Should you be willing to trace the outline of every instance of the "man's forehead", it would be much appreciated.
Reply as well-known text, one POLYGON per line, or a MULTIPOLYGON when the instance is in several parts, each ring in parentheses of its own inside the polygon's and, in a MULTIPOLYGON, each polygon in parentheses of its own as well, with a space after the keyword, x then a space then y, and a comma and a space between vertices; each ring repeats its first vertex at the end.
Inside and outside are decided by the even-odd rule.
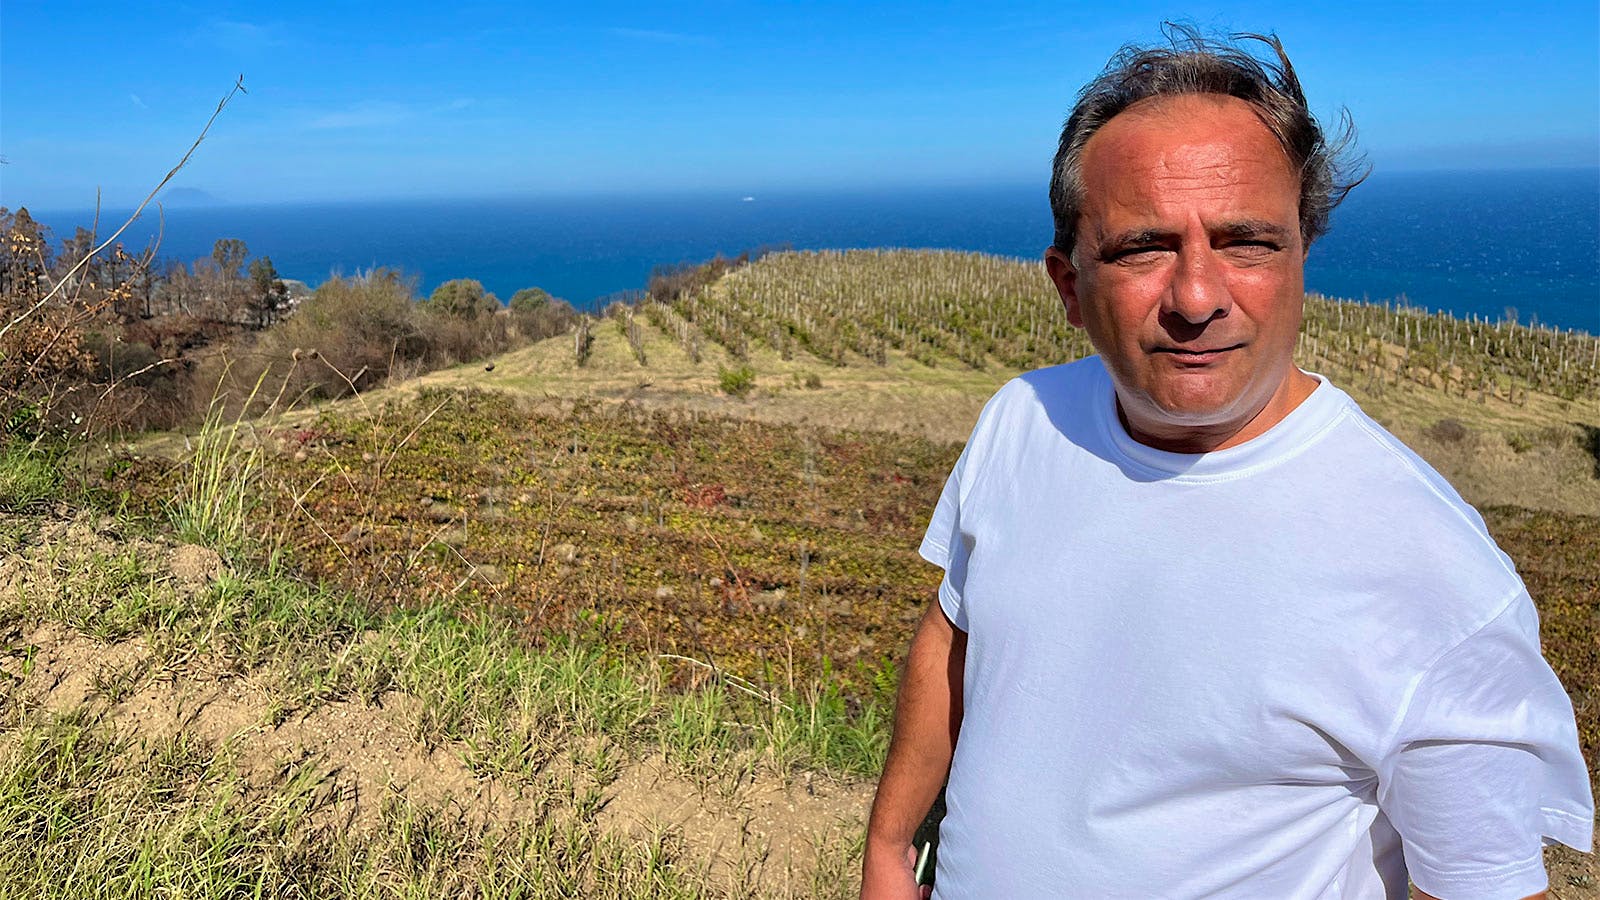
POLYGON ((1081 176, 1087 204, 1109 191, 1131 200, 1130 192, 1177 192, 1239 182, 1257 182, 1287 187, 1297 196, 1300 179, 1293 171, 1286 152, 1252 106, 1236 98, 1207 95, 1188 95, 1140 103, 1112 119, 1089 139, 1083 152, 1081 176))
POLYGON ((1175 116, 1213 117, 1224 114, 1229 110, 1236 110, 1254 112, 1255 108, 1247 101, 1230 95, 1206 92, 1192 92, 1153 96, 1134 102, 1112 117, 1112 121, 1123 118, 1134 119, 1142 117, 1175 116))
POLYGON ((1121 166, 1152 152, 1181 155, 1186 149, 1227 147, 1232 153, 1259 157, 1259 162, 1280 161, 1287 167, 1288 155, 1255 107, 1240 98, 1216 94, 1186 94, 1151 98, 1136 103, 1107 121, 1087 142, 1084 149, 1084 162, 1087 167, 1091 158, 1109 152, 1121 157, 1115 162, 1121 166))

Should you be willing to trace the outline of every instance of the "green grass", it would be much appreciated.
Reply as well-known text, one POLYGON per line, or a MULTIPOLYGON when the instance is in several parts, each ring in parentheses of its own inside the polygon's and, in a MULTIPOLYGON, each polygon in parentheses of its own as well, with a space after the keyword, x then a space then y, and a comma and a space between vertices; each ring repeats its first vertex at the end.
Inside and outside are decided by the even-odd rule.
POLYGON ((183 474, 174 497, 168 502, 167 515, 179 538, 208 546, 229 555, 237 555, 245 550, 249 517, 256 505, 252 483, 260 472, 260 446, 255 440, 243 440, 250 423, 244 421, 244 414, 260 387, 260 380, 233 421, 226 420, 221 396, 214 399, 188 459, 182 467, 183 474))
POLYGON ((64 486, 61 453, 47 447, 39 447, 27 442, 0 439, 0 513, 22 512, 38 508, 61 497, 64 486))
POLYGON ((229 753, 182 735, 142 744, 119 734, 105 721, 81 710, 28 724, 9 734, 0 757, 0 895, 45 898, 148 898, 334 897, 367 898, 479 897, 483 898, 628 897, 692 898, 713 895, 702 872, 685 860, 677 840, 669 834, 634 841, 600 832, 591 821, 550 819, 499 826, 473 822, 461 812, 388 800, 372 828, 353 834, 328 816, 332 796, 323 788, 328 774, 311 765, 287 768, 272 784, 253 784, 239 777, 229 753))

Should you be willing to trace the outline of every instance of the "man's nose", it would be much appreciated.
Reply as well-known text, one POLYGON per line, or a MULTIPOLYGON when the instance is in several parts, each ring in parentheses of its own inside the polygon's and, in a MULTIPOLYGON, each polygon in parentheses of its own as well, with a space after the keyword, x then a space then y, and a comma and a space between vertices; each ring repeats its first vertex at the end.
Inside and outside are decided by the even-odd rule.
POLYGON ((1208 247, 1195 250, 1184 250, 1179 253, 1176 270, 1162 310, 1192 325, 1201 325, 1215 318, 1225 317, 1231 311, 1232 299, 1219 262, 1208 247))

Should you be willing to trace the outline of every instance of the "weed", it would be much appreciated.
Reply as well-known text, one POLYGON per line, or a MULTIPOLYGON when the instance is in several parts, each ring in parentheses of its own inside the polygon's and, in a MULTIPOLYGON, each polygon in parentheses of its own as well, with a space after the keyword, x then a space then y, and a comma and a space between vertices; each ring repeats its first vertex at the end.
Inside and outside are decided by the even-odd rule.
POLYGON ((743 398, 749 394, 755 387, 755 371, 748 365, 742 365, 736 368, 730 369, 719 366, 719 386, 723 392, 732 396, 743 398))
POLYGON ((38 519, 29 516, 12 514, 0 514, 0 554, 9 554, 20 550, 35 540, 39 529, 38 519))
POLYGON ((91 684, 94 694, 110 704, 118 703, 135 693, 150 668, 147 660, 139 659, 121 665, 107 664, 97 667, 91 677, 91 684))

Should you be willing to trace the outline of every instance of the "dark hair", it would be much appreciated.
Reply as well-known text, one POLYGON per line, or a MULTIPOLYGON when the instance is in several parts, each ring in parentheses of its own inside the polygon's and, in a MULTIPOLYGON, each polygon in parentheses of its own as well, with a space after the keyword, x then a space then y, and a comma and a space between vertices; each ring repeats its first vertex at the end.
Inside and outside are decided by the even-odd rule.
POLYGON ((1162 28, 1169 45, 1151 47, 1123 46, 1097 78, 1084 87, 1062 131, 1049 192, 1055 227, 1054 246, 1065 254, 1073 251, 1082 203, 1081 157, 1088 140, 1107 122, 1136 103, 1149 98, 1196 94, 1212 94, 1236 97, 1252 105, 1265 126, 1276 137, 1300 175, 1299 223, 1305 247, 1326 232, 1330 213, 1369 172, 1362 158, 1350 155, 1355 131, 1347 111, 1341 111, 1339 133, 1330 144, 1308 107, 1298 78, 1276 35, 1238 34, 1226 40, 1207 39, 1191 27, 1168 23, 1162 28), (1270 46, 1277 59, 1258 59, 1240 44, 1249 39, 1270 46))

